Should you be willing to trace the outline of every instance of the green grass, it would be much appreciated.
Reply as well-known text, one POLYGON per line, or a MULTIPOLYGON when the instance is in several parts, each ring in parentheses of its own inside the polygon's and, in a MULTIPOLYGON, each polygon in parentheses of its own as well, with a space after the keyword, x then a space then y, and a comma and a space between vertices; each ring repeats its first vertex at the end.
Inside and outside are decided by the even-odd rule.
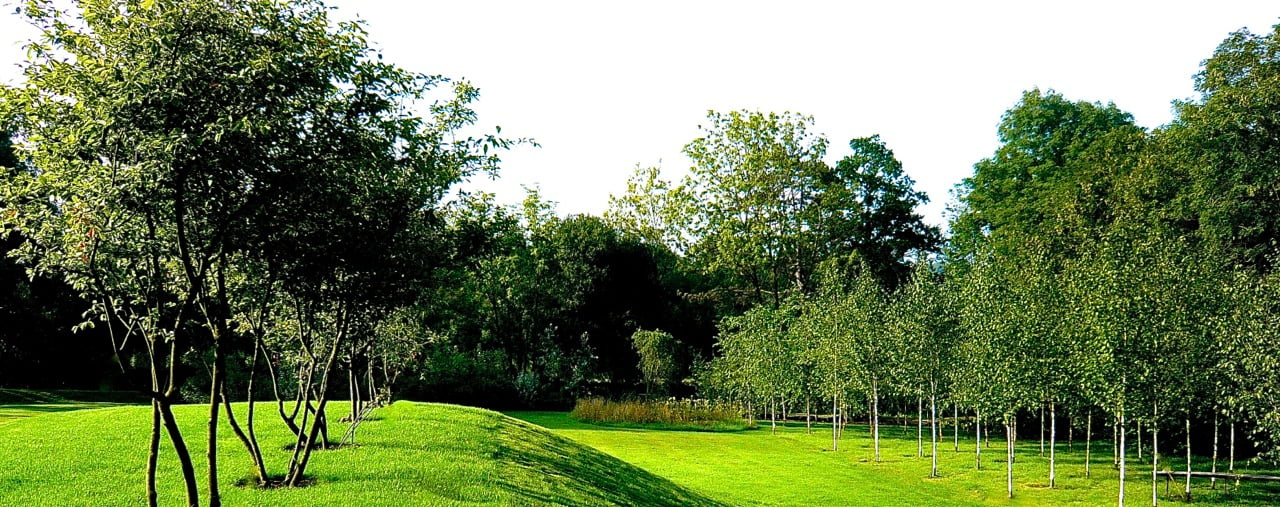
POLYGON ((125 404, 135 404, 148 402, 141 395, 132 393, 116 393, 92 391, 40 391, 0 388, 0 426, 16 420, 46 413, 121 406, 125 404))
MULTIPOLYGON (((360 428, 356 446, 315 452, 307 472, 316 482, 307 488, 263 490, 233 485, 251 474, 248 457, 225 423, 220 431, 220 488, 227 505, 711 505, 715 502, 629 464, 532 425, 490 411, 457 406, 400 402, 377 410, 360 428)), ((144 503, 143 473, 150 416, 149 406, 125 406, 102 409, 46 413, 0 424, 0 505, 138 505, 144 503)), ((271 472, 280 474, 287 460, 288 432, 274 415, 274 404, 259 404, 259 433, 271 472)), ((203 476, 205 406, 175 407, 201 478, 201 501, 208 501, 203 476)), ((176 461, 167 438, 162 444, 159 484, 162 504, 178 504, 184 499, 176 461)), ((345 430, 345 424, 335 424, 330 433, 335 438, 345 430)), ((334 404, 331 414, 345 414, 346 404, 334 404)), ((238 405, 239 418, 243 421, 245 405, 238 405)))
MULTIPOLYGON (((736 505, 1116 505, 1118 474, 1111 466, 1111 443, 1100 441, 1093 443, 1092 478, 1084 478, 1082 444, 1076 441, 1071 452, 1060 442, 1056 488, 1048 489, 1048 458, 1039 456, 1039 440, 1018 442, 1014 471, 1015 499, 1006 499, 1004 441, 993 439, 991 448, 983 448, 983 471, 974 471, 973 439, 961 440, 961 452, 954 452, 949 429, 938 453, 941 478, 929 478, 928 435, 925 442, 926 457, 918 459, 914 425, 904 434, 900 426, 882 428, 882 462, 875 464, 867 426, 849 425, 837 451, 832 453, 830 427, 817 427, 808 435, 803 424, 792 423, 773 434, 767 429, 735 433, 696 433, 604 428, 575 420, 563 413, 517 412, 509 414, 596 448, 709 497, 736 505)), ((1212 491, 1208 479, 1195 479, 1192 486, 1195 505, 1273 505, 1280 501, 1280 484, 1244 483, 1236 493, 1226 494, 1221 483, 1212 491)), ((1150 466, 1130 463, 1126 485, 1126 505, 1150 505, 1150 466)), ((1165 496, 1163 479, 1159 488, 1162 502, 1191 505, 1180 501, 1180 483, 1170 484, 1170 494, 1165 496)), ((1193 463, 1196 470, 1208 470, 1207 463, 1193 463)), ((1180 461, 1173 461, 1175 471, 1182 466, 1180 461)))
MULTIPOLYGON (((810 435, 801 424, 739 432, 696 432, 604 427, 576 420, 565 413, 531 412, 511 413, 523 421, 485 410, 447 405, 401 402, 380 409, 361 427, 356 446, 315 452, 309 471, 316 483, 308 488, 263 490, 233 485, 249 476, 248 457, 224 423, 220 433, 221 487, 227 505, 715 505, 1115 505, 1117 472, 1110 467, 1110 442, 1095 441, 1092 478, 1084 478, 1081 442, 1070 451, 1060 443, 1057 488, 1047 488, 1047 458, 1039 457, 1037 440, 1021 440, 1015 471, 1015 500, 1005 499, 1003 440, 983 449, 984 470, 973 470, 973 442, 962 437, 961 452, 954 452, 949 437, 939 445, 940 478, 928 478, 929 459, 916 457, 915 428, 884 427, 881 463, 874 463, 866 426, 850 425, 837 452, 832 452, 829 427, 816 426, 810 435)), ((95 404, 71 403, 57 395, 51 404, 0 405, 0 414, 9 411, 26 415, 0 422, 0 505, 137 505, 143 503, 143 472, 150 411, 146 405, 63 411, 95 404)), ((1237 491, 1210 490, 1208 480, 1193 481, 1195 505, 1274 505, 1280 497, 1280 485, 1246 482, 1237 491)), ((272 473, 282 473, 291 439, 268 404, 261 404, 259 431, 272 473)), ((205 406, 181 406, 176 409, 201 477, 202 501, 207 501, 203 475, 205 406)), ((167 439, 162 446, 160 485, 163 505, 182 502, 182 486, 167 439)), ((1151 494, 1149 464, 1131 464, 1126 490, 1128 505, 1147 505, 1151 494)), ((1161 502, 1180 505, 1180 483, 1173 483, 1168 496, 1161 481, 1161 502)), ((332 414, 346 413, 346 404, 334 404, 332 414)), ((330 434, 340 436, 346 425, 335 424, 330 434)), ((1182 468, 1175 456, 1162 467, 1182 468)), ((1197 470, 1209 469, 1202 459, 1194 465, 1197 470)), ((245 405, 236 406, 242 420, 245 405)))

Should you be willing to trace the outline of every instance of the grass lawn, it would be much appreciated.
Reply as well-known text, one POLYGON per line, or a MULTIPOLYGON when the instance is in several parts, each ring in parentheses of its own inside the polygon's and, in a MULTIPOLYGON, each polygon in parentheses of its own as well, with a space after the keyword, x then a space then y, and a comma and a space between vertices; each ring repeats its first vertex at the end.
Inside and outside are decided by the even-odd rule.
POLYGON ((0 426, 16 420, 46 413, 121 406, 130 403, 145 403, 145 400, 131 393, 119 394, 106 394, 95 391, 37 391, 0 388, 0 426))
MULTIPOLYGON (((1076 441, 1071 452, 1059 443, 1056 489, 1048 489, 1048 458, 1039 456, 1039 440, 1020 440, 1014 469, 1015 499, 1006 499, 1004 449, 1002 435, 983 450, 983 471, 974 471, 973 438, 961 439, 961 452, 954 451, 949 428, 938 452, 941 478, 929 479, 928 434, 925 441, 926 457, 918 459, 914 425, 904 434, 901 426, 882 426, 882 463, 872 463, 872 445, 867 425, 849 425, 836 453, 831 451, 830 426, 806 433, 803 424, 793 424, 772 435, 766 423, 757 430, 735 433, 703 433, 611 428, 578 422, 561 412, 514 412, 508 414, 551 429, 557 433, 596 448, 709 497, 735 505, 1116 505, 1118 472, 1111 467, 1111 443, 1097 440, 1093 446, 1091 478, 1084 478, 1082 442, 1076 441)), ((1206 479, 1192 479, 1194 505, 1275 505, 1280 502, 1280 485, 1269 483, 1245 483, 1234 493, 1225 493, 1221 480, 1214 491, 1206 479)), ((1126 484, 1126 505, 1151 505, 1150 464, 1137 465, 1131 461, 1126 484)), ((1170 494, 1165 496, 1163 478, 1158 486, 1162 503, 1193 505, 1180 501, 1181 483, 1170 484, 1170 494)), ((1192 463, 1196 470, 1208 470, 1208 463, 1192 463)), ((1176 470, 1183 466, 1175 457, 1171 465, 1176 470)))
MULTIPOLYGON (((360 429, 356 446, 315 452, 308 469, 316 484, 306 488, 263 490, 234 485, 251 474, 248 456, 225 423, 220 431, 220 485, 226 505, 715 505, 713 501, 636 467, 532 425, 489 411, 458 406, 401 402, 379 409, 360 429)), ((0 505, 144 505, 144 470, 151 407, 145 405, 46 413, 0 424, 0 505)), ((259 404, 259 433, 270 471, 281 474, 289 456, 285 448, 291 441, 287 430, 274 414, 274 404, 259 404)), ((206 406, 175 407, 200 477, 201 501, 207 501, 204 476, 204 426, 206 406)), ((176 461, 167 438, 163 442, 159 481, 161 504, 180 504, 184 498, 176 461)), ((345 403, 330 406, 335 419, 349 409, 345 403)), ((347 425, 333 424, 330 437, 339 438, 347 425)), ((243 422, 245 404, 236 410, 243 422)))

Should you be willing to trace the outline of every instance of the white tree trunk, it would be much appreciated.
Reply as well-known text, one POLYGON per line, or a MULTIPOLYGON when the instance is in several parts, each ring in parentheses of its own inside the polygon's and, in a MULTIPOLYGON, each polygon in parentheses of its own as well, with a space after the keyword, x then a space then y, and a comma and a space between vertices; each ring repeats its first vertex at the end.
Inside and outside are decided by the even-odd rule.
POLYGON ((806 434, 811 434, 812 432, 811 422, 812 414, 812 401, 810 395, 806 395, 806 406, 805 410, 806 414, 806 434))
POLYGON ((1013 498, 1013 475, 1014 453, 1013 428, 1011 424, 1006 423, 1007 459, 1007 488, 1008 498, 1013 498))
POLYGON ((776 435, 777 409, 777 403, 775 399, 771 399, 770 404, 771 433, 776 435))
POLYGON ((1185 501, 1190 502, 1191 500, 1191 474, 1192 470, 1191 465, 1191 429, 1189 415, 1183 420, 1185 421, 1186 437, 1186 477, 1184 493, 1185 501))
MULTIPOLYGON (((1158 493, 1157 489, 1158 469, 1158 424, 1152 427, 1153 439, 1152 460, 1153 460, 1152 473, 1152 503, 1153 507, 1158 505, 1158 493)), ((1156 413, 1153 407, 1153 420, 1156 413)))
MULTIPOLYGON (((1229 471, 1231 474, 1235 475, 1234 466, 1235 437, 1234 424, 1234 420, 1231 420, 1230 425, 1229 471)), ((1239 478, 1237 477, 1235 481, 1235 487, 1239 487, 1239 478)))
POLYGON ((838 417, 837 413, 838 409, 837 400, 837 396, 833 394, 832 399, 832 408, 833 412, 832 417, 832 429, 833 447, 833 451, 838 451, 838 417))
POLYGON ((1055 452, 1056 444, 1056 420, 1055 405, 1051 402, 1049 406, 1050 416, 1050 435, 1049 448, 1050 458, 1049 481, 1049 487, 1054 489, 1056 476, 1056 468, 1055 470, 1056 460, 1055 452))
POLYGON ((1125 492, 1124 488, 1125 480, 1125 459, 1124 455, 1125 449, 1125 435, 1124 428, 1125 420, 1123 406, 1119 413, 1118 424, 1115 426, 1115 430, 1118 435, 1117 450, 1117 463, 1119 467, 1119 505, 1123 507, 1125 492))
MULTIPOLYGON (((1216 474, 1216 467, 1218 458, 1219 444, 1219 435, 1218 414, 1215 408, 1213 426, 1214 430, 1213 447, 1213 455, 1212 460, 1211 473, 1216 474)), ((1216 477, 1211 477, 1211 489, 1216 489, 1216 477)))
POLYGON ((876 380, 873 377, 872 386, 872 391, 873 401, 872 405, 873 419, 873 426, 872 430, 873 434, 874 453, 875 462, 881 462, 879 434, 878 389, 876 380))
POLYGON ((975 434, 976 438, 975 443, 975 470, 981 470, 981 455, 982 441, 981 414, 980 409, 975 409, 975 434))
POLYGON ((923 423, 922 398, 918 396, 918 410, 917 414, 918 430, 918 457, 923 457, 923 423))
POLYGON ((932 443, 931 452, 931 472, 930 477, 937 477, 937 454, 939 427, 938 426, 936 404, 936 393, 931 392, 931 439, 932 443))
POLYGON ((1085 468, 1086 479, 1090 477, 1090 468, 1091 436, 1091 422, 1092 408, 1090 408, 1087 416, 1086 431, 1086 445, 1085 468))

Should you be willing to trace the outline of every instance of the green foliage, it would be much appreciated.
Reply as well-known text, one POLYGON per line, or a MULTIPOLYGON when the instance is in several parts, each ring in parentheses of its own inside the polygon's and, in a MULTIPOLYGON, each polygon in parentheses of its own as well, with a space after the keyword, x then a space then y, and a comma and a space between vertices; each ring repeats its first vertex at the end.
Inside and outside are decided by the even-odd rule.
POLYGON ((680 343, 668 333, 658 330, 637 330, 631 337, 632 344, 640 359, 639 367, 646 386, 646 391, 652 395, 665 395, 669 385, 676 381, 680 368, 678 355, 680 351, 680 343))

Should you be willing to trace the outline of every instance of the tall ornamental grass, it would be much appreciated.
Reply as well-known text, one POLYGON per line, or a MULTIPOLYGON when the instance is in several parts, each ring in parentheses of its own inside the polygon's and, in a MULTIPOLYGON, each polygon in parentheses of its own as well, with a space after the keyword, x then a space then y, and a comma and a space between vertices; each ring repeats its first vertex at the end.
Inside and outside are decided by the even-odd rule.
POLYGON ((613 401, 600 398, 579 399, 570 415, 574 418, 589 423, 608 425, 646 427, 657 429, 681 429, 711 431, 735 431, 755 427, 744 420, 740 407, 701 400, 637 400, 613 401))

